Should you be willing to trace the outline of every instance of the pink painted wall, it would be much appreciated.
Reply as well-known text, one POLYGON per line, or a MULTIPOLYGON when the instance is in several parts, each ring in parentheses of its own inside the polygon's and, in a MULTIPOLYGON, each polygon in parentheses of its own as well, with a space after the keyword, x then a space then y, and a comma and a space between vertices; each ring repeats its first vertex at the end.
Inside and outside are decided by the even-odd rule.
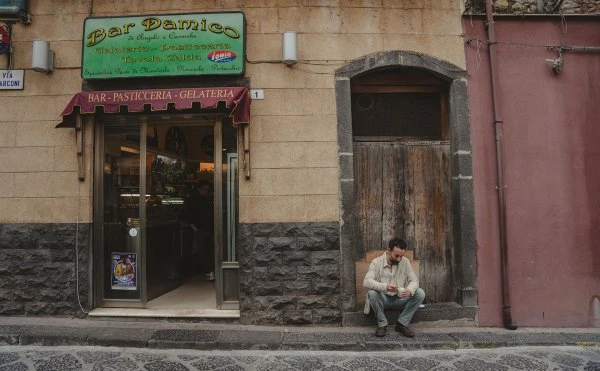
MULTIPOLYGON (((544 45, 600 46, 600 18, 583 18, 567 17, 563 24, 560 17, 530 18, 505 17, 495 19, 496 40, 514 45, 497 44, 498 91, 500 116, 504 122, 504 166, 505 172, 510 294, 513 322, 519 326, 584 327, 591 324, 590 303, 594 295, 600 295, 600 53, 565 53, 563 72, 555 76, 547 59, 556 58, 557 52, 547 50, 544 45), (541 46, 524 46, 515 44, 529 44, 541 46)), ((472 41, 466 48, 473 159, 477 253, 478 318, 480 326, 502 326, 502 312, 495 162, 495 144, 487 47, 472 41)), ((465 38, 487 39, 482 18, 464 17, 465 38)))

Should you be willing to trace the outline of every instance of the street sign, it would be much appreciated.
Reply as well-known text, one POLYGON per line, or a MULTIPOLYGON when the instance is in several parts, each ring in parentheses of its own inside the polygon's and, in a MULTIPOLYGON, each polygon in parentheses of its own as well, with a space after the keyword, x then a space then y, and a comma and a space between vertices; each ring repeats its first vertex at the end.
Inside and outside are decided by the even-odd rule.
POLYGON ((202 13, 149 15, 129 17, 93 17, 85 19, 82 52, 82 77, 86 79, 204 75, 240 75, 244 74, 245 50, 245 20, 243 12, 224 12, 222 13, 202 13))
POLYGON ((24 86, 24 70, 0 70, 0 90, 22 90, 24 86))

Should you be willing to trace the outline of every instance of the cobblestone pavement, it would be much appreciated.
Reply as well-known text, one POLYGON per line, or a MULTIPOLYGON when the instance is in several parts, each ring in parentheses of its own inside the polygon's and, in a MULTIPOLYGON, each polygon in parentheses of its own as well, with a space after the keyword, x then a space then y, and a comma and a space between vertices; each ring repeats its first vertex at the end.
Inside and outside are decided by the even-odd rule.
POLYGON ((20 371, 25 370, 58 370, 62 371, 77 370, 157 370, 173 371, 186 370, 435 370, 572 370, 600 371, 600 347, 584 346, 558 346, 512 347, 489 349, 474 349, 366 352, 318 351, 257 351, 251 350, 229 351, 209 351, 173 349, 165 350, 158 349, 85 346, 62 346, 56 347, 34 346, 0 346, 0 370, 20 371))

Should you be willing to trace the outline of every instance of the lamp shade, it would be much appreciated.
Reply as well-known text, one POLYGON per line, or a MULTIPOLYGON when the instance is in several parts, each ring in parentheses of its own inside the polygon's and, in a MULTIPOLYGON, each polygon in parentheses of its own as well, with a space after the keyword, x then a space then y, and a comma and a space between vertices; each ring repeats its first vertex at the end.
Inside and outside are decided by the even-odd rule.
POLYGON ((287 65, 293 64, 297 62, 297 49, 296 32, 284 32, 282 39, 282 62, 287 65))
POLYGON ((53 70, 53 62, 54 52, 50 50, 49 42, 42 40, 34 40, 32 48, 32 61, 31 66, 34 71, 41 72, 48 72, 53 70))

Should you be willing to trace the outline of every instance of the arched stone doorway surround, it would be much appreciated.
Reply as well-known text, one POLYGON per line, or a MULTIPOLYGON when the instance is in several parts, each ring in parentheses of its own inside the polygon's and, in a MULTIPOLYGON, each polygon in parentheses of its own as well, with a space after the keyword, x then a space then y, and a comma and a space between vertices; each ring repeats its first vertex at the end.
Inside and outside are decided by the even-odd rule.
POLYGON ((387 51, 368 55, 355 60, 337 70, 335 76, 338 134, 338 148, 340 172, 340 240, 342 259, 341 273, 342 303, 342 311, 347 314, 361 309, 356 307, 355 262, 358 257, 356 249, 355 196, 351 100, 351 80, 355 77, 385 67, 410 67, 424 70, 446 81, 449 89, 448 103, 449 109, 450 143, 452 158, 451 169, 452 187, 454 255, 455 261, 453 282, 455 302, 463 307, 474 307, 478 304, 475 284, 476 266, 472 166, 472 153, 467 93, 466 71, 445 61, 427 55, 404 51, 387 51))

